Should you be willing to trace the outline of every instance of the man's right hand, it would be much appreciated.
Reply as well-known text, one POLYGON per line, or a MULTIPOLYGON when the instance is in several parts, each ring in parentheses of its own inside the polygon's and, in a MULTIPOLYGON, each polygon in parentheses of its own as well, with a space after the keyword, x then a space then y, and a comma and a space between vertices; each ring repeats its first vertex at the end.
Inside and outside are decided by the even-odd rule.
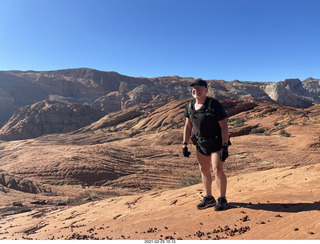
POLYGON ((183 147, 183 151, 182 149, 183 154, 185 157, 189 157, 190 153, 191 154, 188 150, 188 147, 183 147))

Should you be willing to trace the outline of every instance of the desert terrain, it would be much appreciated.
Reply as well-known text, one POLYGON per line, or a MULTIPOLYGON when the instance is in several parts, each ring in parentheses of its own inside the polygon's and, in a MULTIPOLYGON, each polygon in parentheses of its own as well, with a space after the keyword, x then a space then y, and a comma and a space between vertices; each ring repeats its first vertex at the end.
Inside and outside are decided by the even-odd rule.
MULTIPOLYGON (((211 240, 215 239, 242 240, 320 240, 320 160, 320 106, 316 105, 306 108, 296 108, 264 102, 232 100, 221 100, 229 115, 229 127, 232 144, 229 149, 229 157, 226 161, 225 168, 228 179, 227 198, 231 206, 226 211, 216 212, 211 208, 199 211, 196 207, 204 195, 195 154, 195 148, 190 146, 190 158, 183 157, 181 150, 182 133, 184 124, 183 111, 189 99, 173 101, 154 110, 143 110, 139 107, 132 107, 111 113, 86 126, 68 133, 56 133, 29 139, 5 141, 0 141, 0 240, 138 240, 157 240, 161 239, 190 240, 211 240)), ((214 196, 218 197, 215 189, 214 196)))

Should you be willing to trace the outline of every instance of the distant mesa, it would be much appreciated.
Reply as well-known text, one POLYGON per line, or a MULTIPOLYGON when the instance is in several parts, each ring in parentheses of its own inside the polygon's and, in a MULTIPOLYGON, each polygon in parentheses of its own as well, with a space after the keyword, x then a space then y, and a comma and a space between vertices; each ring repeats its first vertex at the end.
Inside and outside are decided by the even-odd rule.
MULTIPOLYGON (((186 77, 170 76, 150 78, 136 77, 131 77, 112 72, 107 72, 85 68, 50 71, 0 71, 0 140, 12 140, 32 138, 51 133, 63 133, 78 129, 97 121, 106 115, 132 109, 138 110, 141 114, 154 112, 170 102, 190 99, 190 84, 194 78, 186 77)), ((310 77, 303 81, 296 79, 287 79, 277 82, 255 82, 234 80, 229 82, 222 80, 208 80, 209 89, 208 95, 215 98, 232 101, 244 101, 244 103, 225 102, 229 113, 233 114, 245 107, 251 108, 258 102, 265 102, 300 108, 307 108, 320 103, 320 80, 310 77)), ((170 119, 163 118, 162 122, 148 121, 155 124, 150 129, 160 124, 166 124, 170 119)), ((145 120, 135 127, 144 126, 145 120)))

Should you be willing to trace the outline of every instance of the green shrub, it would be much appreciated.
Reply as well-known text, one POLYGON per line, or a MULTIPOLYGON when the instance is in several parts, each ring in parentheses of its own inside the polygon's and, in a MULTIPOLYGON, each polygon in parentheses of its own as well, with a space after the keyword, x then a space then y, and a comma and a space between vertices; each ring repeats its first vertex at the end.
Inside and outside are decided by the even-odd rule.
POLYGON ((293 125, 293 123, 294 125, 293 120, 289 120, 287 124, 288 125, 293 125))
POLYGON ((237 118, 236 117, 234 126, 236 127, 240 127, 244 125, 245 120, 241 118, 237 118))
POLYGON ((267 117, 266 113, 260 113, 262 114, 258 114, 254 117, 261 118, 267 117))
POLYGON ((181 174, 180 183, 177 187, 178 188, 186 187, 189 186, 201 183, 201 177, 199 176, 193 176, 189 174, 185 175, 186 174, 181 174))
POLYGON ((262 128, 253 128, 250 132, 250 134, 264 133, 266 131, 262 128))
POLYGON ((289 137, 292 135, 290 134, 284 130, 281 130, 279 134, 283 137, 289 137))

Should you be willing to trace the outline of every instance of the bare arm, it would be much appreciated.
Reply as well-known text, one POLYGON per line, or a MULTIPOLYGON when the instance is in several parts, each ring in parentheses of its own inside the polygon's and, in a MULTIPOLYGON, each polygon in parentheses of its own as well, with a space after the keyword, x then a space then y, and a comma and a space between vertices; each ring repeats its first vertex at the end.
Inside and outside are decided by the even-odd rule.
MULTIPOLYGON (((186 118, 186 120, 184 128, 183 138, 183 142, 188 142, 188 140, 189 140, 191 136, 192 130, 193 127, 191 122, 189 118, 186 118)), ((187 145, 183 145, 183 147, 187 147, 187 145)))
POLYGON ((219 121, 218 121, 221 128, 222 141, 222 145, 225 145, 223 144, 228 143, 229 134, 228 129, 227 118, 224 119, 219 121))

